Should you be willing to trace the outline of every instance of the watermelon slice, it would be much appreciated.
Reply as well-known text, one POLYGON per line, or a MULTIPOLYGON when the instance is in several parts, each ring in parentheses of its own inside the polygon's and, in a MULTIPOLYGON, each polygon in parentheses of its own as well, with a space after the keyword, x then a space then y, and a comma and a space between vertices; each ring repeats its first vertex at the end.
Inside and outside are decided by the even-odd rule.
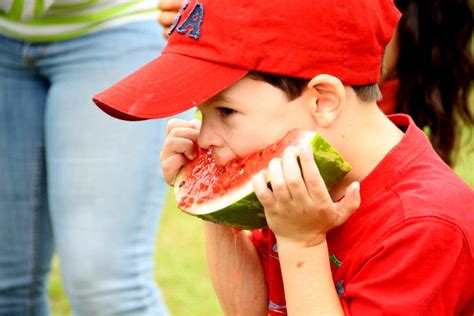
POLYGON ((286 134, 284 138, 262 150, 241 158, 233 160, 224 165, 217 165, 212 156, 211 151, 200 150, 197 158, 185 166, 177 176, 174 187, 174 191, 178 206, 182 211, 209 221, 243 229, 253 229, 265 227, 266 223, 263 207, 255 195, 251 179, 256 174, 267 167, 272 158, 281 156, 286 148, 291 145, 300 148, 305 144, 311 144, 317 165, 328 189, 332 186, 351 170, 350 166, 334 148, 316 132, 293 130, 286 134))

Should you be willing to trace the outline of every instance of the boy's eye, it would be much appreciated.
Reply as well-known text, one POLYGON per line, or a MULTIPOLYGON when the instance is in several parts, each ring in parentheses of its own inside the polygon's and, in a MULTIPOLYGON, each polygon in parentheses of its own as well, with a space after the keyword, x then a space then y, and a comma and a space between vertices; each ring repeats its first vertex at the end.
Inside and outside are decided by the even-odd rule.
POLYGON ((217 109, 222 117, 227 117, 235 113, 236 113, 236 111, 232 109, 225 107, 217 107, 217 109))

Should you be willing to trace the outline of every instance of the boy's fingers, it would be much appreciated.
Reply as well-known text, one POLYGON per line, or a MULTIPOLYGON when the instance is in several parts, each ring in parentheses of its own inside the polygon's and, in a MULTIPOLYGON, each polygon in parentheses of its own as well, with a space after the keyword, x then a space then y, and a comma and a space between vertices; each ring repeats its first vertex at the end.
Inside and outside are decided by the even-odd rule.
POLYGON ((324 181, 321 176, 318 168, 314 160, 314 155, 312 150, 310 146, 306 146, 299 155, 301 164, 301 169, 303 174, 304 182, 306 186, 309 193, 313 199, 320 199, 329 197, 324 181))
POLYGON ((198 129, 199 130, 200 130, 202 122, 200 120, 196 119, 192 119, 190 122, 194 128, 198 129))
POLYGON ((291 146, 284 150, 282 162, 285 181, 293 199, 297 199, 302 201, 306 200, 308 195, 306 187, 302 177, 301 170, 297 159, 298 151, 295 147, 291 146))
POLYGON ((160 160, 166 160, 167 158, 176 154, 182 154, 186 156, 189 160, 193 160, 196 155, 195 143, 191 140, 186 138, 180 137, 167 137, 164 144, 162 152, 160 154, 160 160))
POLYGON ((288 189, 286 181, 284 176, 282 162, 280 158, 275 158, 270 161, 268 168, 268 173, 270 180, 271 185, 275 198, 279 201, 283 202, 287 202, 291 200, 291 195, 288 189))
POLYGON ((176 177, 180 170, 187 162, 186 158, 182 155, 174 155, 169 157, 162 162, 163 175, 167 183, 172 186, 174 185, 174 181, 176 177))
POLYGON ((360 186, 359 182, 353 182, 346 190, 344 198, 336 204, 338 209, 339 217, 336 226, 338 226, 344 223, 359 207, 361 202, 360 193, 360 186))
POLYGON ((267 175, 265 172, 261 172, 257 174, 252 178, 252 182, 254 187, 255 193, 257 197, 264 207, 266 209, 273 208, 276 202, 273 195, 272 191, 268 188, 267 181, 267 175))
POLYGON ((188 139, 194 142, 197 142, 199 131, 193 128, 183 127, 176 127, 172 129, 171 129, 169 135, 168 133, 168 138, 172 137, 188 139))
POLYGON ((167 136, 171 131, 172 129, 176 128, 185 127, 199 130, 200 128, 200 124, 201 124, 198 120, 194 119, 190 121, 176 118, 171 118, 167 123, 166 132, 167 136))

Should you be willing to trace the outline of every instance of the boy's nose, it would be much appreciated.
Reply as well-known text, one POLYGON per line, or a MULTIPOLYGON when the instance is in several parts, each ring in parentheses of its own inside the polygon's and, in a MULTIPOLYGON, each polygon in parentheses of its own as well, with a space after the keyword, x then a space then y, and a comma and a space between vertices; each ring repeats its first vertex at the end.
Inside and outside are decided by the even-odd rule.
POLYGON ((220 138, 216 132, 215 128, 212 128, 209 124, 203 123, 201 127, 200 132, 198 138, 198 143, 199 147, 200 147, 207 150, 211 149, 213 147, 218 147, 223 146, 223 142, 221 136, 220 138))

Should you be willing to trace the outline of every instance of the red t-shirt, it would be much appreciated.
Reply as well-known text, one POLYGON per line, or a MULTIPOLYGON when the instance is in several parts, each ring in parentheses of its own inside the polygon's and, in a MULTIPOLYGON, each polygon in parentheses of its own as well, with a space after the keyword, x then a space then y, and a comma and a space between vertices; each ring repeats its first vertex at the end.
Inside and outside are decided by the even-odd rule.
MULTIPOLYGON (((346 315, 474 315, 474 193, 435 153, 428 139, 407 115, 393 115, 389 118, 399 127, 406 127, 405 135, 399 144, 393 148, 374 170, 361 183, 361 206, 344 224, 328 233, 327 237, 333 280, 346 315)), ((254 230, 250 236, 260 254, 268 287, 269 306, 268 315, 286 315, 284 291, 275 238, 270 229, 254 230)))
POLYGON ((397 96, 400 86, 400 79, 392 79, 384 82, 380 87, 382 98, 378 103, 379 108, 381 109, 383 113, 388 114, 386 115, 392 114, 397 112, 397 96))

